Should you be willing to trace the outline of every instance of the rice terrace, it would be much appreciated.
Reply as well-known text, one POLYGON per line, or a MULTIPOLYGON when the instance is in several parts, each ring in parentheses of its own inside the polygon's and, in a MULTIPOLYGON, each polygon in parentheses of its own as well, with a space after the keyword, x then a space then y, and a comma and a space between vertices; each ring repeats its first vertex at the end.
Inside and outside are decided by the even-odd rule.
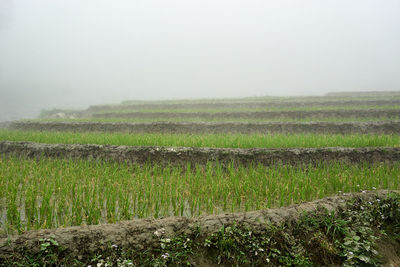
POLYGON ((44 110, 39 118, 0 124, 0 266, 400 266, 400 92, 377 92, 331 93, 323 96, 295 97, 253 97, 237 99, 214 99, 151 101, 125 101, 119 104, 91 106, 84 110, 44 110))

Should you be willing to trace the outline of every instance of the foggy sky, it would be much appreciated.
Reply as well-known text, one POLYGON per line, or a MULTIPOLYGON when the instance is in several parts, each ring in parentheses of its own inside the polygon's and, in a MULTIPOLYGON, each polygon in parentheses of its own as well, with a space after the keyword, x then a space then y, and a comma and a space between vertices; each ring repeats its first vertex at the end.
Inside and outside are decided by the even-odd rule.
POLYGON ((37 115, 41 108, 84 108, 91 104, 115 103, 130 99, 150 100, 165 99, 234 97, 276 95, 322 94, 329 91, 368 90, 400 90, 400 0, 301 0, 258 0, 157 0, 108 1, 92 0, 0 0, 0 115, 0 120, 37 115))

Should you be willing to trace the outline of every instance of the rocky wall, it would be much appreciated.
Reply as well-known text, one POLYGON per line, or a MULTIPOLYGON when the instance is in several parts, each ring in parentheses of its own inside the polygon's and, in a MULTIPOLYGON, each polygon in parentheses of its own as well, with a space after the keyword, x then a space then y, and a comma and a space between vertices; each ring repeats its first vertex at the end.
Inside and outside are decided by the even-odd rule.
POLYGON ((245 149, 213 148, 169 147, 143 147, 99 145, 59 144, 45 144, 29 142, 20 142, 2 141, 0 144, 0 155, 5 156, 18 156, 30 158, 39 158, 43 157, 100 160, 123 162, 128 162, 138 164, 151 163, 164 165, 169 164, 185 166, 190 162, 194 167, 196 164, 204 165, 210 162, 218 162, 222 164, 231 164, 232 162, 243 165, 254 164, 272 165, 277 163, 288 164, 312 164, 321 162, 338 161, 357 163, 362 162, 396 162, 400 161, 400 148, 389 147, 371 148, 302 148, 280 149, 257 148, 245 149))

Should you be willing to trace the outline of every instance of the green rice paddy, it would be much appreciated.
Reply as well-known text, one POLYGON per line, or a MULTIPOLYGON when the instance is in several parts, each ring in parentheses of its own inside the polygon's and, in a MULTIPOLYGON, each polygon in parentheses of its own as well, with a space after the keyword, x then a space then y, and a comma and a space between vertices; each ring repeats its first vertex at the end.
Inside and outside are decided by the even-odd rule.
MULTIPOLYGON (((316 101, 320 102, 329 101, 337 101, 339 105, 341 102, 350 100, 353 101, 389 100, 396 100, 400 99, 400 94, 397 92, 393 92, 389 94, 361 95, 357 92, 353 94, 340 95, 320 96, 261 96, 255 97, 233 98, 215 98, 193 99, 162 100, 157 101, 134 100, 130 100, 122 101, 120 105, 145 104, 176 104, 199 103, 238 103, 247 102, 251 103, 264 102, 267 104, 271 102, 278 103, 295 102, 311 102, 316 101)), ((115 105, 103 105, 106 106, 116 106, 115 105)))
POLYGON ((383 146, 394 147, 400 147, 400 135, 356 134, 349 135, 317 134, 257 134, 253 135, 239 134, 159 134, 160 133, 146 134, 114 133, 88 132, 83 133, 65 132, 56 132, 50 131, 46 132, 30 131, 0 130, 0 140, 17 141, 26 141, 55 144, 59 143, 70 144, 86 144, 113 145, 142 146, 207 147, 234 148, 275 148, 312 147, 379 147, 383 146))
MULTIPOLYGON (((29 230, 115 222, 135 218, 158 218, 164 216, 194 216, 227 212, 249 211, 282 206, 308 201, 343 192, 358 192, 362 190, 389 189, 400 190, 400 162, 370 164, 366 163, 354 164, 339 162, 319 163, 311 165, 235 166, 223 166, 211 163, 206 166, 162 166, 154 162, 146 165, 124 164, 112 162, 44 158, 34 159, 0 156, 0 232, 8 234, 21 233, 29 230)), ((400 147, 400 135, 366 134, 339 135, 335 134, 182 134, 131 134, 127 133, 23 131, 0 129, 0 141, 26 141, 51 144, 87 144, 141 146, 240 148, 353 147, 400 147)), ((382 118, 340 117, 292 119, 285 117, 275 119, 217 118, 153 118, 149 119, 127 118, 91 118, 89 114, 105 112, 119 114, 136 111, 173 113, 182 112, 208 112, 216 115, 221 112, 294 111, 344 110, 400 110, 399 106, 367 104, 358 106, 342 105, 339 100, 391 100, 400 99, 397 94, 392 97, 385 96, 367 97, 270 97, 214 100, 206 99, 195 100, 157 101, 150 103, 161 104, 211 103, 215 102, 228 103, 269 101, 274 103, 318 101, 338 101, 336 106, 267 107, 263 108, 252 108, 248 107, 203 109, 199 108, 167 109, 150 107, 130 109, 129 104, 150 104, 144 101, 126 101, 122 104, 105 106, 103 112, 100 105, 88 110, 86 118, 66 119, 40 119, 34 121, 79 122, 154 122, 159 121, 182 122, 333 122, 356 122, 398 120, 400 117, 382 118)), ((51 110, 42 114, 54 114, 51 110)))
POLYGON ((97 111, 93 114, 110 113, 114 113, 118 114, 123 113, 139 112, 148 113, 156 112, 169 113, 177 113, 202 112, 206 113, 217 114, 223 112, 228 112, 232 113, 241 112, 267 112, 272 111, 276 112, 283 111, 323 111, 327 110, 331 111, 342 110, 400 110, 399 106, 395 105, 370 105, 350 106, 346 105, 326 106, 304 106, 284 107, 274 106, 268 107, 266 103, 266 107, 262 108, 258 107, 252 108, 239 106, 235 108, 230 107, 208 108, 207 109, 194 107, 195 108, 176 108, 172 109, 164 108, 150 108, 147 106, 144 108, 139 106, 136 108, 125 108, 124 105, 115 106, 114 108, 109 110, 105 109, 102 111, 97 111), (120 107, 120 109, 116 108, 120 107))
POLYGON ((311 117, 299 119, 289 118, 273 118, 269 119, 247 118, 221 118, 217 117, 213 118, 202 118, 196 117, 184 118, 178 117, 160 118, 156 117, 152 118, 128 118, 120 117, 119 118, 117 114, 115 117, 107 118, 71 118, 63 119, 49 118, 33 120, 24 120, 22 121, 37 122, 105 122, 115 123, 122 122, 140 123, 163 122, 232 122, 258 123, 279 122, 367 122, 386 121, 399 120, 400 116, 388 117, 383 117, 375 118, 377 117, 359 118, 352 117, 342 118, 323 118, 311 117))
POLYGON ((161 167, 156 164, 142 166, 136 165, 81 160, 47 159, 34 160, 11 157, 0 157, 0 229, 8 234, 35 229, 52 228, 77 225, 108 223, 135 218, 170 216, 191 216, 253 210, 283 206, 319 198, 337 193, 379 189, 400 189, 400 163, 388 164, 346 164, 337 162, 328 164, 321 163, 315 166, 287 166, 283 165, 222 168, 219 164, 193 168, 187 165, 185 171, 180 167, 161 167))

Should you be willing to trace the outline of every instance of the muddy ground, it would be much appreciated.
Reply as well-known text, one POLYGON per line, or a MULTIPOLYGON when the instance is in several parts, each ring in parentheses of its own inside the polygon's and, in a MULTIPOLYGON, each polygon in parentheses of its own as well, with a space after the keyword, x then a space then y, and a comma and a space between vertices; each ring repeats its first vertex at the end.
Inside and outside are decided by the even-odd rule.
POLYGON ((10 128, 18 130, 49 131, 94 132, 92 131, 103 132, 116 132, 139 133, 184 133, 191 134, 224 133, 257 134, 280 133, 305 133, 328 134, 396 134, 400 133, 400 121, 374 122, 350 122, 346 123, 318 122, 301 123, 291 122, 283 123, 279 122, 263 123, 207 123, 201 122, 195 123, 183 122, 179 123, 167 122, 139 123, 111 123, 89 122, 15 122, 11 123, 10 128))
POLYGON ((97 105, 91 106, 84 112, 87 113, 111 110, 128 109, 134 109, 138 110, 145 109, 162 109, 166 110, 171 109, 207 109, 230 108, 236 109, 239 108, 259 108, 280 107, 302 107, 325 106, 348 106, 352 107, 357 106, 387 106, 400 105, 400 100, 326 100, 324 101, 273 101, 253 102, 249 101, 237 102, 221 102, 191 103, 172 104, 156 103, 125 104, 123 105, 97 105))
POLYGON ((280 149, 255 148, 247 149, 213 148, 173 147, 138 147, 126 146, 63 144, 44 144, 29 142, 18 142, 2 141, 0 144, 0 155, 5 156, 20 156, 30 158, 48 157, 114 161, 119 162, 127 162, 141 164, 149 163, 166 164, 185 166, 190 162, 192 166, 199 165, 204 165, 210 162, 218 162, 224 165, 233 163, 242 165, 257 164, 270 165, 278 163, 287 164, 309 164, 333 161, 337 161, 357 163, 362 162, 396 162, 400 161, 400 148, 386 147, 388 148, 302 148, 280 149))
POLYGON ((276 111, 254 112, 220 112, 216 113, 202 112, 187 112, 183 113, 181 112, 177 113, 167 112, 140 112, 118 113, 96 113, 91 116, 94 118, 132 118, 149 119, 153 118, 158 119, 168 119, 175 118, 186 119, 190 118, 209 119, 256 119, 275 119, 279 118, 286 119, 303 119, 310 118, 308 119, 337 118, 400 118, 400 109, 386 110, 374 110, 326 110, 304 111, 276 111))
MULTIPOLYGON (((203 236, 207 236, 220 230, 223 225, 231 225, 235 223, 249 228, 255 233, 262 232, 268 222, 277 225, 284 223, 290 226, 289 222, 298 220, 305 212, 311 212, 323 208, 333 211, 343 209, 347 201, 358 198, 364 201, 374 201, 377 197, 384 198, 388 195, 390 191, 377 191, 375 192, 345 194, 329 197, 311 202, 291 206, 277 209, 272 209, 241 213, 202 216, 195 218, 173 217, 158 219, 139 219, 112 224, 69 227, 56 229, 32 231, 19 235, 0 238, 0 262, 14 253, 22 252, 40 252, 39 239, 52 237, 61 246, 66 249, 67 255, 78 259, 86 255, 93 255, 101 249, 107 249, 111 244, 120 248, 128 248, 140 251, 159 246, 160 238, 173 236, 188 235, 196 229, 200 229, 203 236)), ((379 250, 384 256, 388 267, 390 263, 400 264, 400 257, 399 244, 381 241, 379 250)))

